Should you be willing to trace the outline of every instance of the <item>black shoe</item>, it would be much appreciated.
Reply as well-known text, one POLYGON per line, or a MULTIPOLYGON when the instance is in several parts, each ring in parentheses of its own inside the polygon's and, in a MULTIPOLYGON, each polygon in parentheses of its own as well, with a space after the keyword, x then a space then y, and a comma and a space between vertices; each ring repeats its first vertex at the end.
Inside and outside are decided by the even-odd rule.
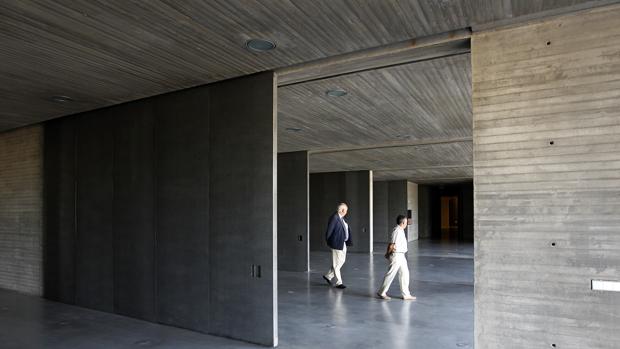
POLYGON ((323 275, 323 279, 326 281, 329 286, 332 286, 331 280, 327 278, 327 277, 323 275))
POLYGON ((334 286, 339 289, 344 289, 347 287, 343 284, 338 285, 334 286))

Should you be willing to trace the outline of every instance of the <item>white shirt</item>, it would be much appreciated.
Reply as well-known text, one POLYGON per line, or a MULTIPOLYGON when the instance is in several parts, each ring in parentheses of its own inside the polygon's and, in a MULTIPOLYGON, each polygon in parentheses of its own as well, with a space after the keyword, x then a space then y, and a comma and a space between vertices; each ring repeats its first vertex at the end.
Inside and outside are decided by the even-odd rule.
POLYGON ((349 230, 348 225, 345 221, 343 217, 339 215, 340 218, 345 228, 345 241, 347 241, 349 237, 349 230))
POLYGON ((404 229, 397 225, 393 230, 391 235, 391 239, 390 241, 395 244, 395 252, 398 253, 404 253, 408 251, 408 244, 404 229))

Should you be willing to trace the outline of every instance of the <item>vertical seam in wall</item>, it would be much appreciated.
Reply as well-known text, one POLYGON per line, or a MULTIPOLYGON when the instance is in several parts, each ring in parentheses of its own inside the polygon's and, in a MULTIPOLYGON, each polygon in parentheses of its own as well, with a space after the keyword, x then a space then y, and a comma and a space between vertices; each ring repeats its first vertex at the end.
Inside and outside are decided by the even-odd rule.
MULTIPOLYGON (((116 269, 117 265, 116 261, 118 252, 116 246, 118 239, 116 219, 115 215, 116 199, 117 194, 116 191, 116 177, 117 179, 116 167, 117 157, 116 152, 118 137, 116 130, 113 126, 111 131, 112 135, 112 148, 111 152, 112 156, 112 190, 111 211, 113 216, 111 220, 112 232, 112 237, 113 237, 111 246, 112 248, 112 312, 117 314, 121 312, 117 304, 119 297, 117 294, 117 281, 116 279, 117 273, 116 269)), ((112 119, 106 122, 113 122, 115 118, 112 119)))
POLYGON ((206 199, 207 203, 206 226, 206 231, 207 235, 206 242, 206 260, 207 268, 206 272, 207 288, 207 310, 209 313, 206 317, 206 328, 209 333, 212 330, 211 325, 211 317, 212 297, 211 287, 212 285, 212 270, 211 272, 212 265, 211 261, 212 257, 211 250, 212 243, 211 238, 212 234, 210 222, 212 218, 211 215, 211 165, 212 161, 211 156, 212 139, 211 134, 211 120, 212 98, 212 87, 206 87, 207 101, 207 106, 206 110, 207 118, 207 152, 206 150, 207 162, 206 199))
POLYGON ((159 296, 158 291, 158 272, 159 268, 158 261, 158 228, 159 224, 158 215, 158 180, 157 171, 158 167, 157 156, 158 152, 157 145, 157 128, 158 122, 157 114, 153 111, 152 138, 152 157, 153 155, 152 162, 153 196, 153 204, 152 208, 153 220, 153 264, 152 268, 153 278, 153 314, 155 322, 159 322, 160 320, 159 316, 158 299, 159 296))
POLYGON ((74 191, 73 214, 73 225, 74 223, 73 232, 73 249, 72 253, 73 265, 73 286, 72 292, 73 304, 77 304, 77 297, 78 279, 77 266, 79 249, 79 245, 78 241, 79 237, 78 224, 78 213, 77 215, 79 197, 78 192, 79 185, 78 184, 78 154, 77 149, 79 125, 78 119, 74 119, 73 125, 72 129, 73 129, 73 177, 74 191))

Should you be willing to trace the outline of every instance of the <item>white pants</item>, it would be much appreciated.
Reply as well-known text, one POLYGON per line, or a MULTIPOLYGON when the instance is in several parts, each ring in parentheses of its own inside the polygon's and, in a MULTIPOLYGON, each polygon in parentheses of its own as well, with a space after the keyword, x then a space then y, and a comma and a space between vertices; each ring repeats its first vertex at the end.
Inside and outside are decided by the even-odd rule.
POLYGON ((397 273, 398 273, 401 292, 403 296, 410 296, 409 285, 409 271, 406 258, 404 253, 393 253, 390 257, 390 263, 389 268, 387 272, 384 277, 383 283, 378 293, 384 295, 388 290, 397 273))
POLYGON ((332 249, 332 264, 330 268, 325 277, 331 280, 336 276, 337 281, 336 285, 339 285, 343 283, 342 277, 340 272, 341 268, 344 264, 346 259, 346 244, 342 250, 332 249))

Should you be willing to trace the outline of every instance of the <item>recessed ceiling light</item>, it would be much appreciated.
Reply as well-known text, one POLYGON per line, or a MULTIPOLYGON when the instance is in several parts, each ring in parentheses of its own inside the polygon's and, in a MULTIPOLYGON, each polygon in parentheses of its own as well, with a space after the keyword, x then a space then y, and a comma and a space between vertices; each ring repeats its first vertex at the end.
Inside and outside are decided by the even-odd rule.
POLYGON ((297 127, 288 127, 284 130, 292 132, 298 132, 302 131, 302 129, 297 127))
POLYGON ((62 103, 66 103, 71 102, 74 100, 70 97, 61 95, 55 95, 57 96, 52 96, 51 99, 53 102, 62 103))
POLYGON ((339 89, 331 89, 326 91, 326 95, 332 97, 341 97, 347 95, 347 93, 345 90, 339 89))
POLYGON ((251 39, 247 41, 246 40, 245 47, 248 49, 252 51, 259 52, 264 52, 272 50, 276 48, 276 44, 273 42, 268 40, 260 39, 251 39))

